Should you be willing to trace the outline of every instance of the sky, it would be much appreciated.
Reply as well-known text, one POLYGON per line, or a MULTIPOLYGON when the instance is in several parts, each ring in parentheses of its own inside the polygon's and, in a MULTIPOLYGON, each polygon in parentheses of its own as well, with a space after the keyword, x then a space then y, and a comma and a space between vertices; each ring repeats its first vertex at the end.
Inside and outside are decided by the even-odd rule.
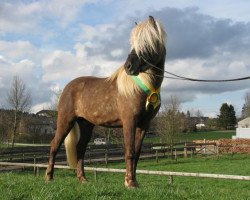
MULTIPOLYGON (((126 0, 42 0, 38 1, 32 0, 0 0, 0 107, 6 107, 6 97, 14 76, 19 76, 25 83, 32 96, 32 113, 47 108, 53 100, 55 91, 62 89, 70 81, 80 76, 92 76, 105 77, 109 76, 124 63, 130 50, 129 40, 131 31, 135 24, 146 19, 151 15, 161 22, 167 31, 167 56, 164 69, 182 76, 201 79, 227 79, 250 76, 250 1, 240 0, 212 0, 208 1, 202 0, 153 0, 126 0)), ((161 92, 163 104, 168 103, 171 96, 177 97, 181 103, 181 107, 184 112, 188 110, 194 113, 199 109, 204 116, 215 117, 219 112, 222 103, 228 103, 233 105, 238 116, 241 114, 241 110, 244 103, 244 96, 249 90, 250 80, 244 81, 224 83, 204 83, 165 79, 163 83, 161 92)))

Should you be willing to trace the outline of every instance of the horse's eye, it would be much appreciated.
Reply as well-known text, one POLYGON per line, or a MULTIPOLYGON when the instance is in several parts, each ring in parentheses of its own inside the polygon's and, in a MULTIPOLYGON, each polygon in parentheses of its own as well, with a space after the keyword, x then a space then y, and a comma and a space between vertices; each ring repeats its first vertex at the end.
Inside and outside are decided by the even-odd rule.
POLYGON ((136 21, 135 23, 136 27, 138 25, 136 21))

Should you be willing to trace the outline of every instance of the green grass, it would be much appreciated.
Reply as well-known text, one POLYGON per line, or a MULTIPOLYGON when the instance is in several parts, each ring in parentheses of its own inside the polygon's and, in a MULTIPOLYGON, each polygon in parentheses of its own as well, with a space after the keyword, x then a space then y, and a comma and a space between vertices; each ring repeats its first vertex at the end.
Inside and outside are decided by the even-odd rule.
POLYGON ((207 132, 207 131, 205 132, 196 132, 184 134, 183 133, 180 137, 180 139, 184 141, 201 140, 205 139, 208 140, 212 140, 225 139, 232 139, 232 136, 235 135, 236 135, 236 131, 211 131, 207 132))
MULTIPOLYGON (((202 139, 211 140, 215 140, 228 138, 226 139, 232 139, 232 136, 235 135, 236 135, 236 131, 234 130, 230 131, 201 131, 189 133, 184 133, 180 134, 177 140, 178 141, 183 142, 197 140, 204 140, 202 139)), ((161 141, 160 137, 154 137, 152 138, 146 138, 144 139, 144 143, 160 143, 161 141)))
MULTIPOLYGON (((137 178, 140 185, 140 189, 129 190, 124 187, 124 174, 102 173, 98 173, 97 178, 97 182, 95 182, 93 173, 87 172, 88 184, 79 184, 75 177, 74 171, 68 170, 55 170, 55 180, 47 184, 43 181, 44 171, 40 171, 40 176, 34 177, 31 171, 7 173, 0 173, 0 187, 1 195, 0 199, 4 200, 17 199, 39 199, 43 200, 70 199, 127 199, 131 200, 150 199, 173 199, 177 200, 182 199, 214 199, 230 199, 235 200, 250 199, 250 181, 224 180, 204 178, 184 177, 174 177, 174 183, 171 187, 168 183, 168 177, 163 176, 145 175, 138 175, 137 178)), ((140 161, 138 168, 140 169, 193 172, 216 173, 225 174, 246 175, 250 176, 250 156, 237 154, 234 156, 223 156, 219 159, 211 158, 185 158, 180 159, 176 162, 168 159, 161 159, 157 164, 154 160, 140 161)), ((108 167, 117 168, 124 168, 124 163, 114 163, 108 167)), ((96 167, 101 167, 101 164, 96 167)))

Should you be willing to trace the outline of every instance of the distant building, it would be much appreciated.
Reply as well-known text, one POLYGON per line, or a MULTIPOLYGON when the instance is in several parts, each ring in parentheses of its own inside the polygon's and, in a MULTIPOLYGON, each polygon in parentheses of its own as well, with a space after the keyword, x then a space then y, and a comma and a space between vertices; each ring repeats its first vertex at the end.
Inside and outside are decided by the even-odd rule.
POLYGON ((205 124, 203 123, 198 123, 200 124, 196 124, 196 128, 198 129, 202 129, 205 128, 205 124))
POLYGON ((29 127, 29 131, 32 132, 42 134, 49 134, 53 135, 55 133, 56 127, 56 119, 57 111, 47 110, 42 110, 33 115, 32 119, 29 123, 28 125, 29 127))
POLYGON ((250 117, 246 118, 238 122, 238 128, 236 130, 236 136, 233 136, 233 139, 242 138, 249 138, 250 140, 250 117))
POLYGON ((42 116, 50 118, 52 117, 56 117, 57 115, 57 111, 51 110, 42 110, 36 113, 37 116, 42 116))
POLYGON ((248 117, 238 122, 238 127, 241 128, 250 128, 250 117, 248 117))

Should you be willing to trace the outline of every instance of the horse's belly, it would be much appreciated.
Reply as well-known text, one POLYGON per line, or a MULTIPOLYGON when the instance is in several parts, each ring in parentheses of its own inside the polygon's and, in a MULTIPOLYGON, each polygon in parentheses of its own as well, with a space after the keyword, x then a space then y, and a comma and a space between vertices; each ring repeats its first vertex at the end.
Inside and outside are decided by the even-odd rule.
POLYGON ((80 104, 82 105, 78 105, 76 110, 77 116, 82 117, 92 123, 96 125, 113 126, 122 126, 120 118, 118 114, 116 103, 114 101, 110 101, 106 98, 98 100, 99 99, 93 99, 86 102, 82 101, 80 104))

